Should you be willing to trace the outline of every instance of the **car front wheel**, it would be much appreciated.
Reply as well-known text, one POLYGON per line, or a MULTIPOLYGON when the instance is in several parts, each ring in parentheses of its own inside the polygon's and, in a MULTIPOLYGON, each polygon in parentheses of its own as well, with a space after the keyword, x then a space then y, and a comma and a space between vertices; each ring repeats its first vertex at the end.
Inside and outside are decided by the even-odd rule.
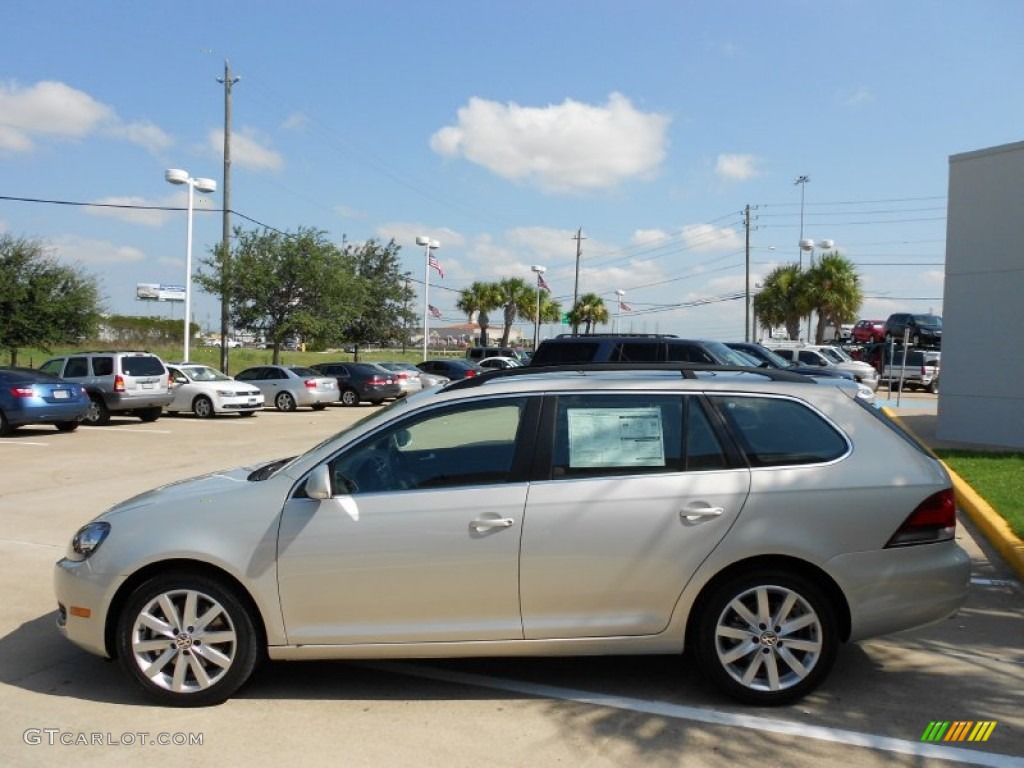
POLYGON ((199 396, 193 401, 192 408, 194 415, 198 418, 210 418, 214 416, 215 411, 211 400, 205 396, 199 396))
POLYGON ((176 706, 204 706, 218 703, 228 698, 249 679, 258 661, 258 634, 248 611, 234 593, 209 577, 173 573, 158 576, 140 585, 128 600, 118 622, 116 639, 119 662, 130 678, 150 696, 162 704, 176 706))
POLYGON ((766 571, 733 579, 714 589, 697 619, 695 649, 701 668, 724 693, 742 702, 760 705, 781 705, 797 700, 814 690, 826 677, 834 661, 838 646, 837 623, 830 605, 819 590, 804 577, 784 572, 766 571))
POLYGON ((94 425, 107 425, 110 421, 110 412, 105 403, 100 396, 94 396, 89 407, 84 416, 84 420, 87 424, 94 425))

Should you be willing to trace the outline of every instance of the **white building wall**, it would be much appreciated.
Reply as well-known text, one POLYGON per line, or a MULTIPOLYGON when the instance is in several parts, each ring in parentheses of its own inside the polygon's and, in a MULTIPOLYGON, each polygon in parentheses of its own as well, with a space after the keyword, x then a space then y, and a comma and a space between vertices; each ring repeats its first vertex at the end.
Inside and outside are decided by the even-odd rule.
POLYGON ((936 434, 942 440, 1024 447, 1024 142, 950 156, 941 383, 936 434))

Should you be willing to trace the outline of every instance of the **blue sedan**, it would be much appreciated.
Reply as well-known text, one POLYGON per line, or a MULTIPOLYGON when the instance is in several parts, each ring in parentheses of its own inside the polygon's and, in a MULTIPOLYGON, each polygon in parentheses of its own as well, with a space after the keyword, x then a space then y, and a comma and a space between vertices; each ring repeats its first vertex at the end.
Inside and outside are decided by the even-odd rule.
POLYGON ((52 424, 61 432, 70 432, 76 429, 90 405, 90 398, 82 386, 34 369, 0 366, 0 436, 6 436, 19 426, 38 424, 52 424))

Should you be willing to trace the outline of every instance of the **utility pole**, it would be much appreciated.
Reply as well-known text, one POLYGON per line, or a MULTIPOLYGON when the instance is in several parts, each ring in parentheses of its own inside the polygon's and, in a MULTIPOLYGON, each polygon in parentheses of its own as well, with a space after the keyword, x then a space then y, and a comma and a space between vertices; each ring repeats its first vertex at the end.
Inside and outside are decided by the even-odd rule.
POLYGON ((230 271, 230 196, 231 136, 231 98, 232 86, 239 81, 240 77, 231 78, 230 63, 226 58, 223 78, 217 78, 217 82, 224 84, 225 100, 225 111, 223 157, 223 209, 222 213, 221 278, 220 366, 223 373, 229 376, 229 321, 231 276, 230 271))
POLYGON ((751 303, 750 288, 750 205, 747 204, 744 211, 745 239, 745 318, 744 322, 745 334, 744 340, 749 343, 751 341, 750 320, 751 303))
MULTIPOLYGON (((579 293, 579 282, 581 251, 581 246, 582 240, 587 239, 582 236, 582 228, 579 228, 574 238, 576 241, 576 263, 575 272, 574 293, 572 309, 574 313, 577 305, 579 293)), ((572 333, 575 334, 578 332, 578 323, 573 322, 572 329, 572 333)))

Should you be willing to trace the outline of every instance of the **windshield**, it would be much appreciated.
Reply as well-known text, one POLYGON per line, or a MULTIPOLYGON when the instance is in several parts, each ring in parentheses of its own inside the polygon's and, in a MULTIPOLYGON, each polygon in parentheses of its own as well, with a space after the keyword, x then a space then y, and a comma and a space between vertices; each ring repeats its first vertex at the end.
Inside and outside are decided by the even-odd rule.
POLYGON ((231 379, 222 373, 208 366, 196 366, 185 366, 181 369, 194 381, 200 382, 211 381, 224 381, 231 379))
POLYGON ((820 349, 821 353, 835 363, 842 363, 853 362, 853 360, 841 349, 834 347, 824 347, 820 349))
POLYGON ((937 316, 929 314, 922 315, 914 315, 914 321, 919 325, 923 325, 941 327, 942 323, 941 318, 937 316))
POLYGON ((719 360, 721 365, 751 366, 749 357, 732 349, 721 342, 711 341, 703 342, 708 350, 719 360))

